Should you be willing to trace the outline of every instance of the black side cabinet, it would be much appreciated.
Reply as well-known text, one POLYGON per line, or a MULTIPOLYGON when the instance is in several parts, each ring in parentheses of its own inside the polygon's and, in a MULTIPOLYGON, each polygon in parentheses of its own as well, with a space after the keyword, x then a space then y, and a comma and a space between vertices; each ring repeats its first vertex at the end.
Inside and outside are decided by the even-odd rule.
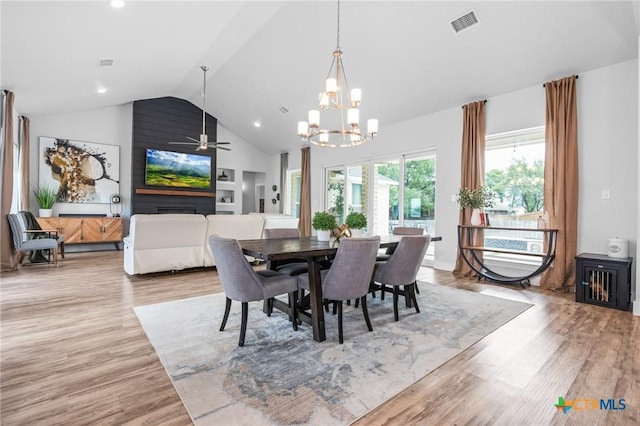
POLYGON ((633 258, 615 258, 600 254, 584 253, 576 256, 576 301, 623 310, 631 310, 631 267, 633 258))

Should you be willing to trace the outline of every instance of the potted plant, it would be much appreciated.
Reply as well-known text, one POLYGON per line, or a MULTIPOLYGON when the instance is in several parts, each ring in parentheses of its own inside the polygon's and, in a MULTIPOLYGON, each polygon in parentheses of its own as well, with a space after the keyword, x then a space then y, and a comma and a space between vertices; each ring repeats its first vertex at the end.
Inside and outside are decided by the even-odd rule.
POLYGON ((367 225, 367 220, 366 216, 362 213, 358 212, 350 212, 345 219, 345 223, 352 232, 353 237, 357 235, 352 231, 358 231, 359 236, 361 235, 362 231, 367 225))
POLYGON ((480 209, 487 207, 492 207, 494 202, 495 194, 491 188, 483 185, 475 189, 460 188, 457 196, 457 200, 461 208, 473 208, 470 225, 479 226, 482 222, 480 214, 480 209))
POLYGON ((330 239, 331 231, 337 227, 337 221, 335 216, 328 212, 316 212, 313 217, 312 222, 312 227, 317 231, 317 236, 319 241, 329 241, 330 239))
POLYGON ((51 217, 53 205, 59 200, 58 191, 49 186, 46 185, 37 187, 33 192, 34 195, 39 208, 39 217, 51 217))

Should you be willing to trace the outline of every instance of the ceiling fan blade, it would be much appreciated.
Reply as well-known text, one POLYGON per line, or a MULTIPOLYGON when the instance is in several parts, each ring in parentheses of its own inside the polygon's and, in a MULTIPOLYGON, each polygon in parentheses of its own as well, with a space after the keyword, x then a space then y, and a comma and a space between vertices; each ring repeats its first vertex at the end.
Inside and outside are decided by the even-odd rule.
POLYGON ((231 149, 224 147, 212 145, 210 144, 208 148, 213 149, 218 149, 222 150, 231 151, 231 149))
POLYGON ((185 137, 190 140, 199 144, 200 144, 200 140, 187 136, 185 137))
POLYGON ((231 142, 221 141, 212 141, 214 142, 209 142, 209 144, 223 145, 227 145, 231 144, 231 142))
POLYGON ((169 144, 186 145, 199 145, 199 143, 189 142, 176 142, 172 141, 167 143, 169 143, 169 144))

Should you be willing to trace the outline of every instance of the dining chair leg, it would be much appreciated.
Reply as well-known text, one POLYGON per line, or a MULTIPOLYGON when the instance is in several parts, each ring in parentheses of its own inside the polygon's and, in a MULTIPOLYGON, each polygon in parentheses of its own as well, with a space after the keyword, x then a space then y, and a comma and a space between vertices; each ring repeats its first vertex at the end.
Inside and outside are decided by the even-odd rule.
POLYGON ((399 287, 397 286, 393 286, 393 299, 394 319, 395 321, 399 321, 398 305, 399 287))
POLYGON ((228 298, 226 298, 225 310, 222 322, 219 331, 224 331, 229 314, 232 300, 228 298))
POLYGON ((417 301, 416 292, 418 291, 417 284, 415 281, 410 287, 411 287, 410 292, 416 312, 416 313, 420 313, 420 310, 417 301))
POLYGON ((293 330, 296 331, 298 330, 298 318, 297 309, 298 291, 294 291, 296 292, 288 293, 289 304, 291 311, 290 320, 292 321, 293 325, 293 330))
POLYGON ((362 307, 363 312, 366 323, 369 331, 373 331, 372 327, 368 313, 368 310, 366 300, 366 295, 361 297, 362 307))
POLYGON ((420 294, 419 288, 417 284, 417 281, 415 281, 414 284, 415 292, 418 294, 420 294))
POLYGON ((242 302, 242 313, 241 326, 239 342, 239 346, 243 346, 246 334, 246 330, 248 318, 248 302, 242 302))
POLYGON ((342 305, 342 301, 337 301, 339 302, 334 302, 334 308, 336 303, 338 306, 338 318, 339 344, 343 344, 343 320, 342 316, 343 312, 342 305))

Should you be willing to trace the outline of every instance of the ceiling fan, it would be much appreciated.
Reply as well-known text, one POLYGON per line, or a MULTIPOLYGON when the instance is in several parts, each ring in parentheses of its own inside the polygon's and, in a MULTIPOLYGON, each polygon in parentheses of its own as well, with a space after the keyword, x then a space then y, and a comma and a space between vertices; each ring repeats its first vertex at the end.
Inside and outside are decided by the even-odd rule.
POLYGON ((217 142, 215 141, 209 142, 206 132, 206 73, 209 68, 205 66, 200 66, 204 73, 203 82, 203 96, 202 119, 202 133, 200 136, 199 140, 188 136, 185 138, 192 142, 168 142, 172 144, 193 145, 197 146, 196 151, 203 150, 210 148, 231 151, 230 149, 219 145, 229 145, 231 142, 217 142))

